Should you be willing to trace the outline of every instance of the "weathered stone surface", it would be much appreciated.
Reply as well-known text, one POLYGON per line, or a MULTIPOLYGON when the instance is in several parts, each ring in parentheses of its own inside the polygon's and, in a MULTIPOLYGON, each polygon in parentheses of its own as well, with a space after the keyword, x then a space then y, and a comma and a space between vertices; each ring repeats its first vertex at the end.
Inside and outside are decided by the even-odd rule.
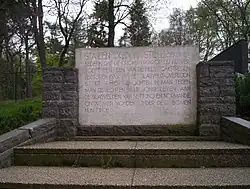
POLYGON ((78 69, 74 68, 62 68, 63 73, 64 77, 64 78, 71 77, 75 77, 77 82, 78 73, 78 69))
POLYGON ((39 135, 38 136, 34 136, 34 137, 26 141, 19 146, 21 146, 30 145, 39 143, 43 143, 52 142, 56 140, 57 133, 56 132, 56 127, 52 128, 49 128, 51 129, 47 130, 39 135))
POLYGON ((46 142, 55 140, 56 136, 56 119, 52 118, 54 119, 41 119, 39 120, 19 128, 0 136, 0 168, 11 166, 13 163, 13 149, 16 147, 31 144, 35 144, 39 142, 46 142))
POLYGON ((211 113, 210 115, 208 114, 205 115, 203 114, 200 115, 199 120, 200 124, 215 124, 219 125, 221 120, 221 116, 217 114, 211 113))
POLYGON ((78 97, 78 93, 75 91, 62 91, 61 96, 62 94, 62 100, 72 100, 77 101, 78 97))
POLYGON ((29 154, 18 154, 14 157, 16 158, 15 164, 19 166, 81 166, 88 167, 92 166, 99 167, 112 167, 147 168, 151 167, 160 168, 170 168, 175 167, 180 168, 184 168, 217 167, 229 167, 249 166, 250 164, 248 159, 250 156, 249 154, 215 154, 207 155, 209 154, 199 155, 186 154, 170 155, 144 155, 138 156, 132 155, 118 155, 112 154, 108 155, 88 154, 76 154, 70 153, 66 154, 62 153, 52 154, 32 154, 32 156, 29 154))
POLYGON ((143 189, 178 189, 223 189, 248 189, 250 185, 250 168, 218 168, 210 169, 206 168, 200 169, 195 168, 181 169, 157 169, 153 168, 151 169, 135 169, 135 175, 133 181, 132 188, 143 189))
POLYGON ((65 77, 65 82, 70 83, 78 83, 78 79, 77 76, 67 76, 69 77, 65 77))
POLYGON ((205 105, 200 108, 200 112, 203 114, 210 113, 210 114, 212 113, 222 115, 234 115, 235 113, 235 106, 234 104, 224 103, 219 104, 215 103, 210 103, 205 105))
POLYGON ((194 123, 193 125, 146 125, 138 126, 140 125, 132 126, 104 126, 100 125, 82 126, 77 127, 77 134, 80 136, 133 136, 184 136, 189 136, 196 135, 197 133, 197 127, 194 123))
POLYGON ((43 79, 44 83, 62 83, 63 81, 63 76, 62 72, 58 71, 60 72, 45 72, 43 76, 43 79))
POLYGON ((211 66, 209 67, 210 77, 214 78, 212 77, 217 78, 221 78, 234 77, 235 73, 234 75, 234 67, 232 66, 211 66))
POLYGON ((43 94, 43 100, 45 101, 56 100, 60 100, 61 95, 60 91, 45 91, 43 94))
POLYGON ((235 142, 243 144, 250 145, 250 122, 236 117, 222 117, 221 126, 221 139, 222 137, 225 141, 234 142, 235 142))
POLYGON ((196 121, 196 107, 197 103, 196 96, 196 65, 199 60, 199 54, 197 49, 191 46, 177 46, 175 47, 154 47, 122 48, 104 48, 82 49, 77 49, 76 54, 76 65, 79 70, 79 120, 81 125, 129 125, 172 124, 194 124, 196 121))
POLYGON ((220 130, 215 126, 220 124, 221 116, 226 115, 230 115, 232 116, 236 114, 236 105, 235 82, 234 78, 235 72, 234 63, 229 61, 224 62, 210 61, 211 62, 200 63, 197 67, 197 72, 200 73, 204 67, 209 70, 209 74, 206 74, 206 77, 200 76, 200 78, 198 74, 198 84, 197 82, 198 90, 198 122, 200 129, 200 135, 219 135, 220 130))
POLYGON ((56 127, 56 119, 54 118, 49 118, 45 119, 41 119, 37 121, 33 122, 29 124, 19 128, 19 130, 25 130, 29 132, 31 137, 33 138, 39 136, 43 136, 41 135, 46 134, 47 131, 52 129, 56 127))
POLYGON ((58 91, 62 89, 62 83, 44 83, 43 86, 43 90, 48 91, 53 91, 58 90, 58 91))
POLYGON ((12 131, 4 134, 2 135, 0 135, 0 153, 1 153, 17 145, 22 143, 30 138, 30 136, 29 131, 25 130, 20 130, 16 129, 12 131))
POLYGON ((77 154, 69 153, 71 154, 66 154, 62 153, 54 154, 17 154, 15 157, 15 165, 22 166, 54 166, 87 167, 104 167, 102 168, 110 167, 108 168, 115 167, 125 167, 134 168, 135 166, 135 157, 132 155, 109 155, 87 154, 77 154))
POLYGON ((58 107, 58 103, 59 105, 60 101, 43 101, 42 104, 43 108, 48 107, 54 107, 52 108, 58 107))
POLYGON ((45 106, 44 108, 43 106, 42 113, 43 118, 59 118, 59 110, 57 106, 45 106))
POLYGON ((13 148, 10 149, 5 151, 1 153, 0 154, 0 169, 3 168, 8 167, 12 165, 13 165, 14 159, 14 157, 13 148))
POLYGON ((147 141, 99 141, 59 141, 55 142, 15 148, 16 160, 17 158, 16 165, 24 165, 39 166, 43 165, 58 166, 105 166, 148 167, 157 167, 161 168, 168 167, 229 167, 250 166, 250 147, 246 146, 221 142, 195 141, 183 141, 175 142, 167 141, 163 142, 147 141))
POLYGON ((208 62, 200 62, 197 67, 197 74, 198 78, 201 78, 199 79, 206 77, 210 76, 209 75, 209 64, 206 63, 208 62))
POLYGON ((59 121, 59 125, 57 129, 57 133, 59 138, 61 138, 59 137, 66 138, 64 137, 69 138, 76 135, 77 128, 76 130, 77 124, 78 126, 77 120, 71 119, 60 119, 59 121))
POLYGON ((59 117, 66 118, 66 119, 69 118, 75 118, 77 114, 76 111, 77 113, 77 108, 75 107, 63 107, 59 108, 59 117))
POLYGON ((70 122, 68 123, 75 122, 78 118, 78 73, 77 69, 71 68, 46 68, 44 76, 44 82, 45 80, 43 91, 43 110, 42 110, 44 118, 52 117, 57 119, 57 123, 56 132, 58 137, 61 133, 63 137, 68 136, 72 137, 75 132, 76 128, 71 127, 76 127, 76 123, 72 125, 73 124, 66 125, 65 121, 59 121, 65 119, 66 119, 70 122))
POLYGON ((127 189, 131 188, 134 169, 114 169, 92 168, 61 167, 11 167, 7 169, 1 170, 2 175, 0 177, 0 188, 4 188, 33 189, 95 189, 107 188, 118 189, 127 189))
POLYGON ((199 131, 201 136, 218 136, 220 133, 220 125, 218 124, 201 124, 200 127, 200 131, 199 131))
POLYGON ((199 88, 200 92, 200 97, 216 97, 220 96, 220 91, 218 86, 213 86, 215 87, 201 87, 199 88))
POLYGON ((201 87, 216 86, 234 86, 234 78, 232 77, 218 78, 206 77, 202 77, 204 78, 200 78, 199 81, 199 86, 201 87))
POLYGON ((222 97, 228 96, 235 97, 236 95, 235 86, 230 86, 232 87, 221 87, 220 90, 220 96, 224 96, 222 97))
POLYGON ((232 96, 225 96, 223 97, 200 97, 199 102, 200 103, 209 103, 207 104, 212 103, 219 103, 217 104, 222 103, 230 103, 235 104, 236 102, 236 98, 232 96))
POLYGON ((77 103, 76 101, 72 100, 63 100, 65 101, 61 101, 57 102, 58 107, 61 108, 78 108, 77 103))
POLYGON ((217 136, 76 136, 70 139, 72 141, 219 141, 221 137, 217 136))
POLYGON ((77 83, 65 83, 63 84, 62 85, 62 90, 65 91, 78 91, 78 87, 77 83))

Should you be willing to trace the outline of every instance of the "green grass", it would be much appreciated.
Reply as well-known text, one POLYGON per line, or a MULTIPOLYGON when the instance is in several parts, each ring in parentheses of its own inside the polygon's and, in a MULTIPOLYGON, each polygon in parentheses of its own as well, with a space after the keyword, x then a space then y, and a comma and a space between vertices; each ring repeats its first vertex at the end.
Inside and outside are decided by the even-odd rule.
POLYGON ((31 106, 35 109, 33 110, 40 110, 41 108, 41 99, 38 98, 36 99, 19 100, 17 101, 0 101, 0 116, 7 116, 15 114, 19 111, 20 108, 29 107, 27 106, 31 106))
POLYGON ((2 134, 10 131, 17 128, 41 118, 41 99, 39 98, 34 98, 36 99, 21 100, 14 102, 16 101, 4 101, 0 102, 0 134, 2 134))

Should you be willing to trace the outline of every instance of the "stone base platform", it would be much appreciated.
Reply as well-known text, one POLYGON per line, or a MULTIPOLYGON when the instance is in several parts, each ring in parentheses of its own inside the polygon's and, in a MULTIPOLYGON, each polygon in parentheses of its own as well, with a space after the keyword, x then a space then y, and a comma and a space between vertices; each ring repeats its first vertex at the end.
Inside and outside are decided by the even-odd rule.
POLYGON ((187 169, 183 168, 175 169, 156 169, 120 168, 111 169, 93 168, 49 167, 12 167, 0 170, 0 188, 12 188, 25 189, 29 188, 36 189, 88 189, 92 188, 99 189, 105 189, 109 188, 116 189, 129 189, 133 188, 138 189, 193 189, 250 189, 250 168, 205 168, 207 169, 202 168, 194 169, 196 168, 187 169))
POLYGON ((14 153, 15 165, 44 166, 55 166, 96 167, 109 167, 150 168, 154 167, 159 168, 189 168, 212 167, 250 167, 250 147, 248 146, 223 142, 213 141, 57 141, 59 142, 54 142, 15 148, 14 153))
POLYGON ((80 136, 198 136, 199 134, 198 128, 195 124, 193 125, 119 125, 121 126, 113 125, 98 125, 82 126, 78 126, 77 129, 77 135, 80 136))

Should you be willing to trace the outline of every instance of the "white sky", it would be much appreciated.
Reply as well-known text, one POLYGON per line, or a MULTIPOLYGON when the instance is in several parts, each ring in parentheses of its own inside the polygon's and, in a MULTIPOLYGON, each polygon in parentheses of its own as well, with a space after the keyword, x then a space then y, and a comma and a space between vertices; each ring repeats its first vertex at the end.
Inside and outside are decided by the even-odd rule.
MULTIPOLYGON (((173 8, 181 8, 185 10, 189 9, 192 5, 192 7, 196 7, 199 1, 200 0, 169 0, 169 3, 166 3, 166 5, 162 5, 162 7, 160 11, 155 15, 154 14, 155 19, 151 20, 151 24, 152 24, 154 29, 159 32, 161 30, 169 27, 168 22, 168 17, 171 12, 172 12, 173 8)), ((123 34, 122 29, 123 26, 118 26, 116 29, 116 42, 122 34, 123 34)))
POLYGON ((158 31, 160 30, 168 27, 168 17, 171 12, 172 12, 173 8, 181 8, 185 10, 189 9, 191 6, 194 7, 197 5, 199 0, 170 0, 170 1, 166 8, 161 10, 156 17, 157 17, 156 22, 154 25, 154 28, 158 31))
MULTIPOLYGON (((171 12, 173 9, 174 8, 181 8, 186 10, 190 8, 190 6, 196 7, 197 3, 200 0, 162 0, 160 1, 161 3, 157 6, 161 7, 160 11, 157 11, 157 13, 153 15, 150 15, 151 18, 154 18, 150 20, 150 21, 153 27, 156 31, 159 31, 165 28, 168 28, 168 17, 171 12), (164 3, 167 2, 169 3, 164 3)), ((116 36, 115 35, 116 41, 117 41, 123 33, 123 29, 122 31, 123 26, 120 26, 118 25, 115 32, 116 36)), ((55 18, 55 17, 45 14, 45 19, 52 21, 53 20, 54 22, 55 18)), ((87 3, 87 8, 86 6, 87 12, 92 11, 93 5, 92 7, 92 2, 91 4, 87 3)))
POLYGON ((171 3, 174 7, 178 7, 180 8, 187 9, 191 6, 193 6, 193 7, 197 5, 197 0, 172 0, 171 3))

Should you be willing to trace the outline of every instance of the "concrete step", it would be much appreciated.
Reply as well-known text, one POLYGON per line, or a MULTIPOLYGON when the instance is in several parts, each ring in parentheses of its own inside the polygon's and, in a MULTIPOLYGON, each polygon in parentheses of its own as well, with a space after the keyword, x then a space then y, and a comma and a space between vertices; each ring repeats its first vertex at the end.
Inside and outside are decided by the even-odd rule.
POLYGON ((80 136, 101 136, 99 135, 106 136, 158 136, 188 136, 195 135, 199 134, 197 125, 193 124, 194 125, 100 125, 82 126, 78 126, 77 129, 77 135, 80 136))
POLYGON ((72 141, 219 141, 220 139, 220 137, 214 136, 77 136, 70 139, 72 141))
POLYGON ((141 168, 148 167, 164 168, 179 167, 185 168, 192 167, 250 167, 250 146, 246 146, 242 145, 223 142, 207 141, 60 141, 15 148, 14 151, 14 155, 15 165, 46 166, 65 166, 88 167, 92 166, 97 167, 137 167, 141 168))
POLYGON ((107 188, 118 189, 124 188, 125 189, 137 188, 150 189, 157 189, 161 188, 168 189, 238 189, 250 189, 250 168, 187 168, 189 169, 181 168, 176 169, 170 168, 161 169, 153 168, 142 169, 140 168, 116 168, 112 169, 92 168, 49 167, 17 167, 19 166, 2 169, 0 169, 0 188, 12 188, 25 189, 29 188, 36 189, 80 189, 84 188, 107 189, 107 188))

